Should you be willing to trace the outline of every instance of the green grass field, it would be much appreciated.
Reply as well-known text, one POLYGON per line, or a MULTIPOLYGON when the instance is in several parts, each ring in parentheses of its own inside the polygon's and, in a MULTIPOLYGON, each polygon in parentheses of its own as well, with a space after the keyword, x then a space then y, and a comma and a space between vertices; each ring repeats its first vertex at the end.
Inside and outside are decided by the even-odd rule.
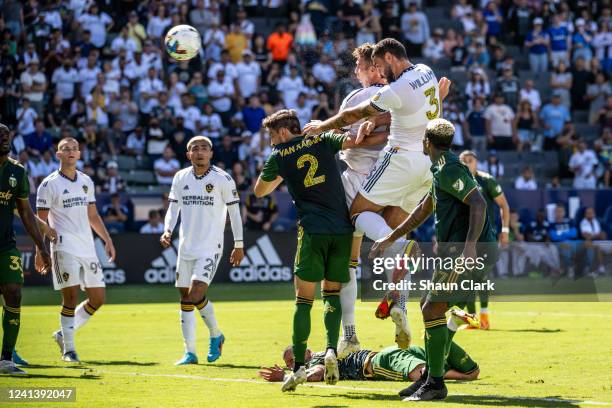
MULTIPOLYGON (((281 364, 281 350, 290 343, 293 307, 291 287, 285 284, 270 285, 212 285, 210 297, 214 302, 218 320, 227 340, 222 358, 212 365, 202 363, 198 366, 176 367, 172 364, 183 354, 175 289, 169 286, 110 287, 108 291, 108 302, 76 336, 77 349, 84 364, 72 368, 61 362, 58 350, 50 335, 59 325, 58 295, 49 288, 25 288, 18 351, 32 364, 27 378, 0 377, 0 387, 76 387, 77 403, 21 403, 14 406, 125 407, 272 407, 339 407, 350 406, 385 407, 400 402, 397 392, 406 384, 389 382, 340 382, 336 387, 322 384, 301 386, 294 394, 281 394, 279 383, 266 383, 257 376, 257 369, 262 365, 281 364)), ((422 403, 421 406, 441 405, 451 407, 492 406, 567 407, 612 405, 612 348, 611 303, 498 302, 491 305, 492 331, 461 331, 454 337, 481 366, 481 379, 470 383, 448 382, 449 396, 444 403, 422 403)), ((363 348, 378 349, 393 343, 393 323, 373 318, 375 303, 357 303, 357 329, 363 348)), ((313 309, 313 325, 309 348, 320 351, 324 343, 321 301, 313 309)), ((416 303, 410 303, 409 316, 417 344, 421 344, 422 325, 416 303)), ((206 326, 198 319, 198 353, 201 361, 205 361, 208 337, 206 326)))

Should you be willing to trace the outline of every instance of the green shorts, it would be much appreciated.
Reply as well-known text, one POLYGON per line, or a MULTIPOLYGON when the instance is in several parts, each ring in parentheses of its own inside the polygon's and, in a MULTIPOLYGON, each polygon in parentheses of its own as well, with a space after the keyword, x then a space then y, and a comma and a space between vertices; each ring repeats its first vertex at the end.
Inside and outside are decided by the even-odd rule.
POLYGON ((351 254, 351 250, 353 234, 341 234, 337 235, 325 234, 309 234, 300 226, 298 229, 298 239, 294 267, 294 273, 302 280, 310 282, 318 282, 324 280, 343 283, 349 282, 350 278, 349 271, 349 265, 351 254))
POLYGON ((417 346, 411 346, 407 349, 400 349, 395 346, 390 346, 382 350, 375 355, 372 360, 372 367, 374 374, 374 380, 381 380, 409 381, 409 374, 420 365, 426 365, 425 349, 417 346))
POLYGON ((23 284, 24 280, 23 270, 22 266, 21 253, 15 248, 8 250, 0 253, 0 284, 14 283, 23 284))

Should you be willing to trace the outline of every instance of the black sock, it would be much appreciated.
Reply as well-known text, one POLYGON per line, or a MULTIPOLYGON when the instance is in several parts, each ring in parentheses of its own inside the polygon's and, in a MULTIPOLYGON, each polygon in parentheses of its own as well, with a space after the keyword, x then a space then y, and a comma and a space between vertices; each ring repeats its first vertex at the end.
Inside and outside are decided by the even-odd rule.
POLYGON ((428 382, 433 384, 436 388, 442 388, 444 385, 444 381, 443 376, 441 377, 437 377, 429 376, 428 378, 428 382))
POLYGON ((337 349, 334 347, 327 347, 326 352, 329 350, 332 350, 337 357, 337 349))
POLYGON ((300 363, 296 362, 295 361, 294 366, 293 372, 297 372, 304 364, 305 363, 300 363))

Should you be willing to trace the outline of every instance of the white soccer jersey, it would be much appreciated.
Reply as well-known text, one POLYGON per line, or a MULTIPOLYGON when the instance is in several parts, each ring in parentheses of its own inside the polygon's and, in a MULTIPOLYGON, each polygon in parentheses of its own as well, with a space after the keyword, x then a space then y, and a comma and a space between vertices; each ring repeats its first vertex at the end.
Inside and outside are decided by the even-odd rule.
POLYGON ((70 179, 57 170, 45 178, 37 190, 37 198, 36 203, 37 209, 49 209, 48 223, 58 234, 57 242, 51 244, 51 251, 61 251, 85 258, 95 258, 96 254, 93 236, 88 215, 88 206, 95 203, 95 185, 89 176, 77 170, 74 180, 70 179))
MULTIPOLYGON (((340 159, 346 162, 351 169, 362 174, 367 174, 371 169, 378 157, 381 147, 369 147, 367 148, 351 148, 340 151, 340 159)), ((360 88, 350 93, 343 101, 340 107, 340 111, 360 105, 364 101, 369 100, 378 92, 379 92, 384 85, 376 84, 366 88, 360 88)), ((356 136, 359 128, 364 120, 360 120, 344 129, 349 131, 351 135, 356 136)))
POLYGON ((234 181, 231 176, 221 169, 213 165, 203 176, 196 177, 192 166, 178 171, 174 177, 170 193, 169 200, 177 203, 180 209, 181 221, 179 232, 179 258, 187 260, 196 259, 207 253, 216 252, 221 252, 224 238, 224 232, 227 216, 227 205, 239 204, 239 198, 234 181))
POLYGON ((390 134, 388 140, 389 147, 397 147, 412 151, 422 151, 422 141, 426 127, 429 121, 439 117, 441 112, 438 81, 431 68, 423 64, 416 64, 407 69, 391 84, 385 86, 370 99, 371 105, 381 111, 391 111, 391 117, 390 134))

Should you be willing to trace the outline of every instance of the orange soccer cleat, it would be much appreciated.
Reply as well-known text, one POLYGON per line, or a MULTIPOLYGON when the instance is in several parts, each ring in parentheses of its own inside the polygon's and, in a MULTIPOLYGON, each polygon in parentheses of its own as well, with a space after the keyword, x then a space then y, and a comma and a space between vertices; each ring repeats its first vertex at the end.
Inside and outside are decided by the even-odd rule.
POLYGON ((489 318, 488 313, 482 313, 481 311, 480 316, 480 328, 484 330, 489 330, 490 328, 489 318))
POLYGON ((391 316, 390 315, 391 310, 395 303, 392 299, 388 299, 386 295, 385 297, 378 306, 375 312, 375 316, 380 319, 385 319, 391 316))

